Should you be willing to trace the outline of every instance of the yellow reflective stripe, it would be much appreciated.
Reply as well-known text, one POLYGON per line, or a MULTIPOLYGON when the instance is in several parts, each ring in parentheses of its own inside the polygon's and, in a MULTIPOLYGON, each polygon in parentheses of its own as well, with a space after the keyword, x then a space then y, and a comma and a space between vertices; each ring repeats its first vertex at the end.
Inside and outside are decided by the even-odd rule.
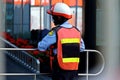
POLYGON ((78 38, 63 38, 65 39, 61 39, 61 42, 62 44, 67 43, 80 43, 80 39, 78 38))
POLYGON ((71 62, 79 62, 80 59, 78 58, 64 58, 62 59, 64 63, 71 62))

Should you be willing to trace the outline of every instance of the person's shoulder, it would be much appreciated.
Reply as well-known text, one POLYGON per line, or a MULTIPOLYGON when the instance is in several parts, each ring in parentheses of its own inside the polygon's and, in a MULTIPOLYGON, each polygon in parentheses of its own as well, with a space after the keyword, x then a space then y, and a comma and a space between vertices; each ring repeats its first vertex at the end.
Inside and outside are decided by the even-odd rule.
POLYGON ((74 27, 77 31, 81 32, 80 31, 77 27, 73 26, 73 29, 74 27))
POLYGON ((55 34, 56 34, 58 27, 54 27, 49 31, 48 35, 51 36, 55 34))

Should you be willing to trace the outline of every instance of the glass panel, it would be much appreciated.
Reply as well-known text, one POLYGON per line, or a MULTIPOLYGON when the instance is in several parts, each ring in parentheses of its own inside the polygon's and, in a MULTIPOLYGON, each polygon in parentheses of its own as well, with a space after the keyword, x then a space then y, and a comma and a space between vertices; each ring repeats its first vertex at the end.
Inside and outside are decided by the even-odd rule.
POLYGON ((40 7, 31 7, 31 30, 34 29, 40 29, 40 7))
POLYGON ((103 27, 103 26, 102 22, 103 23, 102 17, 103 15, 103 10, 101 9, 102 7, 100 4, 104 1, 100 0, 97 0, 96 3, 97 7, 96 12, 96 44, 97 46, 101 46, 105 44, 104 41, 105 43, 104 38, 105 31, 103 27))
POLYGON ((11 33, 9 34, 14 34, 12 33, 13 31, 13 26, 12 28, 14 21, 13 23, 14 11, 14 5, 11 3, 6 3, 6 12, 5 17, 6 15, 5 19, 6 27, 6 32, 11 33))
POLYGON ((22 25, 23 29, 22 28, 23 33, 22 31, 23 36, 21 36, 25 39, 30 39, 30 4, 25 4, 23 7, 23 27, 22 25))
POLYGON ((22 18, 23 14, 22 10, 23 11, 22 9, 22 5, 21 4, 17 5, 15 3, 14 10, 14 37, 19 38, 17 37, 22 37, 22 26, 23 28, 22 24, 23 22, 22 20, 23 16, 22 18))
POLYGON ((19 38, 17 37, 26 38, 24 39, 28 38, 27 39, 30 38, 30 4, 24 4, 24 1, 22 5, 22 3, 20 4, 15 3, 14 6, 15 6, 14 9, 14 37, 19 38), (27 37, 25 37, 24 33, 28 34, 27 35, 27 37))

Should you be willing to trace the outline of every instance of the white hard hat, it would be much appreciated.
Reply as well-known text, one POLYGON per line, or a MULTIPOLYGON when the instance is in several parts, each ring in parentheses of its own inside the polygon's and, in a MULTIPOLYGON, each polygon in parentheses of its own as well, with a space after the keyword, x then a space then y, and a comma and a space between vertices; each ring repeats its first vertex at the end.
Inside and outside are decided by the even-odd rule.
POLYGON ((47 13, 52 15, 61 16, 62 16, 68 19, 72 18, 72 13, 70 8, 67 4, 63 3, 56 3, 56 4, 52 6, 50 10, 47 10, 47 13))

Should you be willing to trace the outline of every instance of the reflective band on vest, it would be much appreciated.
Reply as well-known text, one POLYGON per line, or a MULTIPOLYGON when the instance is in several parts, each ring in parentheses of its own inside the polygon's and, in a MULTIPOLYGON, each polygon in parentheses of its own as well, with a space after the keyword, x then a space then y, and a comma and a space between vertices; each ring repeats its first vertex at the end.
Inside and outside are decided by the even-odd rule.
POLYGON ((58 63, 61 69, 66 70, 78 70, 79 62, 80 61, 79 54, 80 45, 81 37, 81 33, 74 27, 70 28, 66 28, 62 27, 57 31, 57 40, 58 38, 57 43, 57 55, 58 63))
POLYGON ((64 58, 62 59, 64 63, 69 62, 79 62, 79 58, 64 58))
POLYGON ((61 39, 61 42, 62 44, 67 43, 80 43, 80 39, 78 38, 64 38, 66 39, 61 39))

